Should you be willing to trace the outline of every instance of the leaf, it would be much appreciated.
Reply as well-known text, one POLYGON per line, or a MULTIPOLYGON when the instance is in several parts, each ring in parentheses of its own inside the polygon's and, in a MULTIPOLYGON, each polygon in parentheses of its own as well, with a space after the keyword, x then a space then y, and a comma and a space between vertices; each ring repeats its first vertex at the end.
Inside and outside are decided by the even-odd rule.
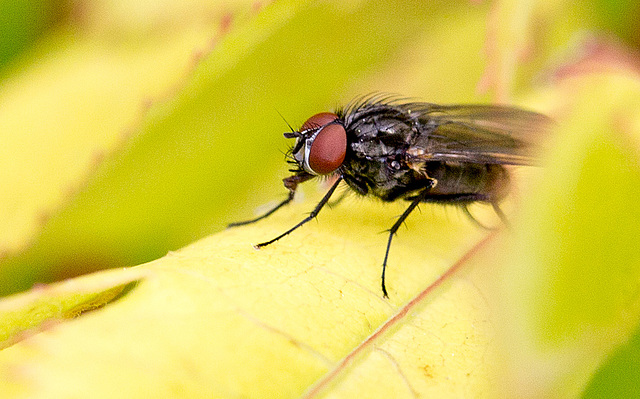
POLYGON ((325 210, 318 219, 275 244, 256 251, 250 244, 282 231, 314 204, 312 200, 297 204, 260 224, 223 231, 153 262, 133 268, 103 272, 6 298, 0 305, 2 330, 15 329, 5 340, 19 341, 0 352, 0 392, 29 396, 156 397, 296 397, 307 391, 308 398, 328 389, 325 394, 348 395, 354 392, 368 392, 382 398, 389 389, 454 397, 464 393, 488 391, 487 345, 492 336, 481 297, 464 268, 464 259, 453 270, 449 269, 486 233, 471 224, 461 212, 446 214, 431 206, 423 206, 423 214, 413 214, 393 244, 388 277, 391 299, 383 299, 380 288, 380 266, 387 234, 377 234, 390 225, 402 207, 345 199, 339 208, 325 210), (99 308, 72 319, 62 318, 72 309, 94 308, 95 300, 87 300, 88 295, 103 296, 107 291, 119 290, 133 280, 136 285, 99 308), (424 290, 428 290, 409 306, 404 304, 424 290), (313 384, 325 375, 325 381, 312 388, 313 384), (431 288, 427 288, 444 274, 444 278, 431 288), (15 331, 16 324, 27 331, 15 331))

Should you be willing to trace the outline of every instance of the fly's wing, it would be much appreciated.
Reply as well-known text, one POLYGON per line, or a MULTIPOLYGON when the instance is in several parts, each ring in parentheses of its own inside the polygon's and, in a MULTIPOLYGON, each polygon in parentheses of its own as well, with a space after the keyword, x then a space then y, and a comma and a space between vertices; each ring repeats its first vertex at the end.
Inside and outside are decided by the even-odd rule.
POLYGON ((550 118, 537 113, 507 106, 477 105, 462 105, 442 106, 424 103, 410 103, 402 105, 406 112, 417 116, 423 129, 413 144, 411 153, 425 161, 446 161, 522 165, 531 165, 535 163, 531 153, 533 148, 537 147, 551 124, 550 118))

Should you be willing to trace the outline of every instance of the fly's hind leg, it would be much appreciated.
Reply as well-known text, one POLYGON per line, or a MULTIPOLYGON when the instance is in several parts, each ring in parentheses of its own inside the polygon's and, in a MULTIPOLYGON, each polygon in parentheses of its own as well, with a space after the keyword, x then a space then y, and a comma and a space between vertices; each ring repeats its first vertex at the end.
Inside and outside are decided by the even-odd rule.
MULTIPOLYGON (((468 207, 469 204, 462 204, 461 206, 463 211, 468 218, 475 224, 479 227, 488 230, 494 230, 498 227, 490 227, 478 221, 469 210, 468 207)), ((506 216, 497 203, 492 202, 491 204, 495 213, 499 218, 504 225, 508 228, 512 227, 511 226, 506 216)))
POLYGON ((495 200, 485 194, 473 193, 464 193, 462 194, 447 194, 431 196, 423 200, 425 202, 448 204, 457 204, 461 205, 464 212, 474 223, 483 228, 487 229, 491 229, 479 222, 470 212, 467 206, 474 202, 482 202, 491 204, 492 208, 497 215, 506 227, 511 227, 506 216, 495 200))
MULTIPOLYGON (((489 201, 495 213, 504 225, 508 228, 512 227, 511 226, 505 214, 499 206, 497 202, 493 201, 489 201)), ((469 203, 465 202, 461 204, 463 210, 470 220, 480 227, 489 230, 494 230, 496 227, 489 227, 479 222, 471 213, 468 208, 469 203)), ((481 201, 484 199, 480 199, 481 201)))
POLYGON ((483 229, 489 230, 493 229, 490 227, 485 225, 477 220, 473 215, 468 208, 469 203, 468 205, 467 203, 461 205, 461 207, 466 216, 471 220, 474 224, 483 229))
POLYGON ((511 225, 508 220, 506 216, 502 210, 496 202, 492 202, 491 204, 496 214, 507 228, 511 228, 511 225))

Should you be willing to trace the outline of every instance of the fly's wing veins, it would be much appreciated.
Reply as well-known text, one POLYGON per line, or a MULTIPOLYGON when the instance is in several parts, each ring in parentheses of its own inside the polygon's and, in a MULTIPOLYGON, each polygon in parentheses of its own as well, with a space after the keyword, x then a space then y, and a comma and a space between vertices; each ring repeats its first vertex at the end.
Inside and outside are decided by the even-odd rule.
POLYGON ((423 129, 423 133, 418 136, 412 146, 406 153, 424 161, 450 161, 515 165, 533 165, 535 161, 532 151, 540 145, 551 124, 551 119, 541 114, 512 107, 491 105, 464 105, 442 106, 425 103, 408 103, 398 105, 415 116, 423 129))

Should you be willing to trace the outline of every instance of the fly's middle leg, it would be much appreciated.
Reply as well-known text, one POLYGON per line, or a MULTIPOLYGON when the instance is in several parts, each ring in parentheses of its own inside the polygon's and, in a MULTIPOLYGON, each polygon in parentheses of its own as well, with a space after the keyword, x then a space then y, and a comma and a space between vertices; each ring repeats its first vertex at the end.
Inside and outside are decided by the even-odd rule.
MULTIPOLYGON (((382 270, 381 281, 381 285, 384 298, 388 298, 388 293, 386 289, 385 279, 386 267, 390 250, 391 244, 393 237, 396 233, 399 228, 415 208, 428 197, 430 189, 434 186, 430 185, 417 195, 411 199, 412 201, 408 208, 407 208, 394 224, 389 231, 389 235, 384 258, 382 270)), ((435 180, 432 180, 432 183, 435 184, 435 180)))

